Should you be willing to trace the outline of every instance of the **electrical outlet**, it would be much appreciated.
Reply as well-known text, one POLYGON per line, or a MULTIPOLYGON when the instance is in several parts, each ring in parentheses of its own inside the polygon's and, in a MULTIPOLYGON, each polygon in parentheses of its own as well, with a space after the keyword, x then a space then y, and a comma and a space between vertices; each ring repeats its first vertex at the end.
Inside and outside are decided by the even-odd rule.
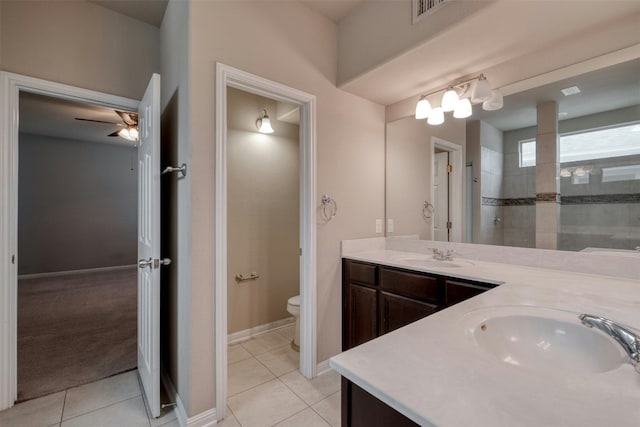
POLYGON ((383 220, 381 219, 376 219, 376 233, 382 233, 383 231, 383 220))
POLYGON ((394 231, 394 223, 393 219, 388 219, 387 222, 387 232, 389 233, 393 233, 394 231))

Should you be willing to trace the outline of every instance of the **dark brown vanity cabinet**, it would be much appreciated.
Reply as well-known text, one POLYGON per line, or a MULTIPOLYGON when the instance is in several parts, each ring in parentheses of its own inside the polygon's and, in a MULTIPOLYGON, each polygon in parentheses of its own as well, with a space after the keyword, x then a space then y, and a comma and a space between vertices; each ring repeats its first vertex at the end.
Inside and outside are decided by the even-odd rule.
POLYGON ((352 260, 343 259, 343 351, 351 348, 427 316, 439 310, 450 306, 490 289, 496 285, 451 278, 434 274, 413 271, 352 260))
MULTIPOLYGON (((437 311, 463 301, 496 286, 497 285, 465 280, 429 273, 418 272, 353 260, 343 259, 343 334, 342 347, 346 350, 432 314, 437 311)), ((369 426, 415 426, 415 423, 343 377, 342 384, 342 427, 369 426)))

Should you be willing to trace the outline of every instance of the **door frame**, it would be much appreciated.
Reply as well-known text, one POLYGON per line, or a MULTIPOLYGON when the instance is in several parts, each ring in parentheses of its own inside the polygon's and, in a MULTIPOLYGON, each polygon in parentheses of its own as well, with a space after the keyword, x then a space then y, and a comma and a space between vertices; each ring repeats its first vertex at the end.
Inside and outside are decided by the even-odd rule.
POLYGON ((0 71, 0 233, 0 312, 2 316, 0 320, 0 411, 13 406, 17 397, 17 263, 12 263, 12 256, 17 256, 18 186, 19 104, 19 91, 34 93, 70 100, 90 103, 112 108, 136 111, 140 101, 127 98, 8 72, 0 71))
MULTIPOLYGON (((431 200, 434 200, 434 189, 433 184, 435 180, 435 148, 449 152, 449 161, 452 166, 453 170, 449 177, 449 218, 453 224, 449 234, 449 242, 462 242, 463 216, 462 218, 463 200, 463 195, 464 191, 462 177, 463 160, 462 157, 462 147, 458 144, 435 137, 431 137, 430 145, 431 161, 431 200)), ((432 239, 434 235, 434 223, 432 220, 431 233, 432 239)))
POLYGON ((216 409, 219 420, 224 418, 226 410, 227 386, 227 86, 280 101, 290 103, 300 106, 300 299, 300 372, 309 379, 316 376, 316 212, 315 208, 316 190, 316 100, 315 96, 218 62, 216 66, 215 89, 215 236, 214 261, 215 275, 214 279, 215 295, 215 343, 216 409))

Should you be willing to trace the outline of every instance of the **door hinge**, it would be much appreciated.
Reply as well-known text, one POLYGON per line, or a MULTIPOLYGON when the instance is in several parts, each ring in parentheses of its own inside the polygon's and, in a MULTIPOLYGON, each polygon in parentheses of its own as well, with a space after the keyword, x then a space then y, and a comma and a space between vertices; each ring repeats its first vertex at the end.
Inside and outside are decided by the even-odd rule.
POLYGON ((299 256, 302 256, 302 250, 303 249, 299 248, 299 256))
POLYGON ((451 164, 447 164, 447 173, 450 173, 448 174, 452 173, 452 166, 451 164))
POLYGON ((11 264, 14 265, 15 263, 15 254, 13 254, 11 258, 11 264))
POLYGON ((447 229, 451 229, 452 227, 452 223, 451 221, 447 221, 446 226, 447 229))

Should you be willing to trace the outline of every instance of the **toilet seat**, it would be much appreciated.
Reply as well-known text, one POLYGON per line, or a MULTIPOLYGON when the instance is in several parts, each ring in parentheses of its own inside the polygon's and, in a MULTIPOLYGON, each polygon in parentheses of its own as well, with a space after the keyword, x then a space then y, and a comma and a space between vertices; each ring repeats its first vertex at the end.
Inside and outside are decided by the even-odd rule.
POLYGON ((299 294, 288 299, 288 305, 299 307, 300 305, 300 298, 299 294))

